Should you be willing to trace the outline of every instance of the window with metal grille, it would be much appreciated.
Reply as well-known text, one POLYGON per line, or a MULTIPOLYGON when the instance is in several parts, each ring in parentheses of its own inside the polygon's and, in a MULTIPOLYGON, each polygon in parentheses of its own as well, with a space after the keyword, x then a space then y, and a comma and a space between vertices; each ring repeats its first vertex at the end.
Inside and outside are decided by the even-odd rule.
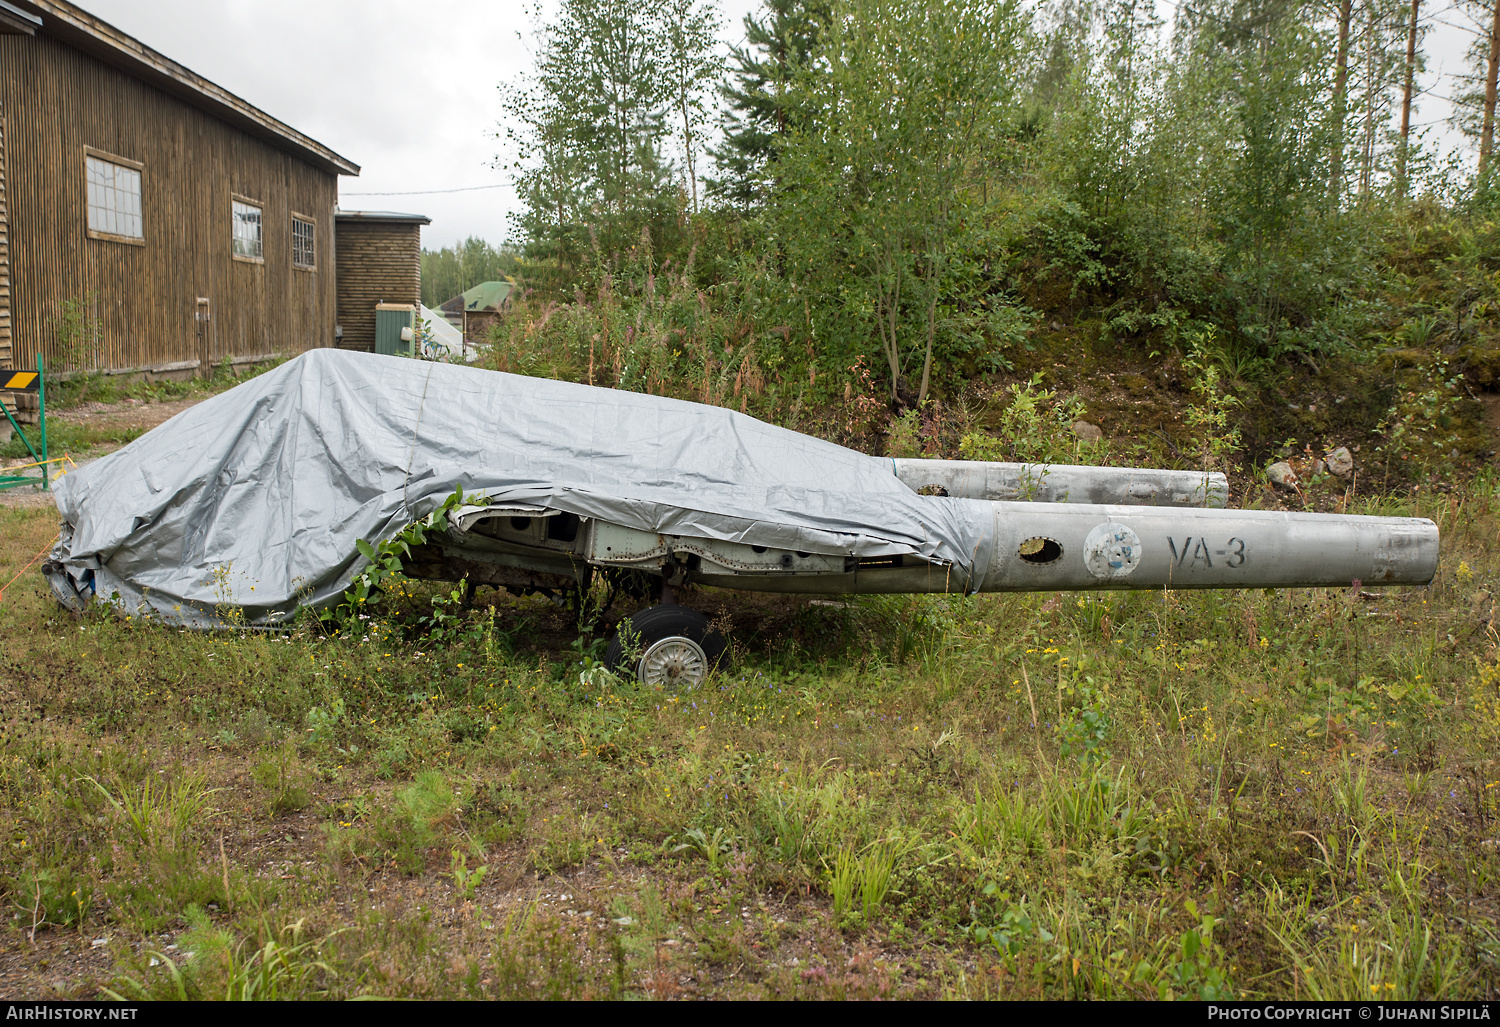
POLYGON ((235 199, 232 203, 232 255, 237 258, 259 261, 263 259, 262 208, 235 199))
POLYGON ((88 230, 92 233, 128 240, 143 240, 142 187, 142 170, 88 155, 86 161, 88 230))
POLYGON ((295 267, 307 269, 315 268, 315 222, 293 214, 292 221, 292 262, 295 267))

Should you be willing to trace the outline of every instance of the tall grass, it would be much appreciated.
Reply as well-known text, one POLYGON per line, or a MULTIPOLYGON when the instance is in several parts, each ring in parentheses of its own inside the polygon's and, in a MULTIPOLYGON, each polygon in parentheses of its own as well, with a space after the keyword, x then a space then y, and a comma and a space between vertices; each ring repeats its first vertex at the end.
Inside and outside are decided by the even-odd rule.
MULTIPOLYGON (((1303 590, 1209 594, 856 598, 840 609, 778 598, 705 593, 687 597, 738 636, 736 667, 688 696, 669 696, 606 677, 579 678, 576 619, 547 603, 485 590, 461 617, 492 631, 325 639, 311 625, 280 637, 193 635, 107 617, 63 619, 37 582, 17 583, 0 608, 7 646, 0 793, 13 832, 0 857, 0 882, 26 950, 38 961, 83 937, 109 939, 113 969, 74 983, 77 995, 170 996, 915 995, 1049 997, 1485 998, 1495 993, 1499 883, 1489 847, 1499 815, 1500 658, 1487 619, 1500 576, 1494 496, 1473 487, 1441 500, 1398 498, 1387 507, 1447 512, 1442 573, 1430 589, 1389 589, 1374 600, 1303 590)), ((56 530, 49 515, 21 510, 0 518, 15 568, 56 530)), ((39 964, 27 987, 51 987, 39 964)))

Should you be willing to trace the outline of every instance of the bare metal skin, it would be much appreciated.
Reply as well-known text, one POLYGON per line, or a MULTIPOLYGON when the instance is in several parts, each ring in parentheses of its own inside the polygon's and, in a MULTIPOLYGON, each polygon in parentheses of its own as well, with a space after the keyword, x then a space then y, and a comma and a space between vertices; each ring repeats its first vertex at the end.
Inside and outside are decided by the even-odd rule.
POLYGON ((1228 494, 1228 481, 1223 473, 1045 464, 1030 464, 929 459, 894 459, 895 475, 910 488, 956 498, 1053 503, 1077 503, 1224 508, 1228 494))

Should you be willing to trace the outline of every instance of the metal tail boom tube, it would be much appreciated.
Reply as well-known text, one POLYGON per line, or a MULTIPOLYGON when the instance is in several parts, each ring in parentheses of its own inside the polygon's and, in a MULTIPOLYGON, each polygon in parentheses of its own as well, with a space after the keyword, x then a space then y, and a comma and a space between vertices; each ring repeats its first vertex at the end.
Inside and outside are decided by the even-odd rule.
POLYGON ((1184 510, 1158 507, 1066 505, 1040 511, 1032 504, 996 503, 994 553, 979 590, 1222 588, 1267 587, 1348 587, 1355 579, 1366 585, 1426 585, 1436 573, 1439 551, 1438 527, 1427 519, 1234 510, 1184 510))
POLYGON ((897 478, 914 490, 940 488, 945 496, 980 500, 1143 505, 1224 508, 1229 493, 1226 475, 1214 472, 1064 465, 898 458, 892 461, 897 478))
MULTIPOLYGON (((994 530, 987 541, 989 556, 975 571, 978 583, 957 567, 909 557, 885 561, 854 561, 846 574, 737 575, 714 570, 706 561, 692 576, 698 583, 742 589, 812 594, 1256 588, 1377 586, 1429 584, 1436 572, 1439 553, 1438 527, 1427 519, 1257 511, 1080 504, 1039 505, 1027 502, 990 502, 994 530)), ((935 498, 934 502, 975 502, 935 498)))

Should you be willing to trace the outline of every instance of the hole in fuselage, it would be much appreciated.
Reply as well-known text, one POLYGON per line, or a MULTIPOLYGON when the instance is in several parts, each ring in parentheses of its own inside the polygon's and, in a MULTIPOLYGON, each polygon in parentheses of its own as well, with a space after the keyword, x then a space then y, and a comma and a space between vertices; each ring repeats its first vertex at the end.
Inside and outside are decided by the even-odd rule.
POLYGON ((521 532, 530 530, 532 518, 516 516, 509 519, 510 525, 514 531, 521 532))
POLYGON ((569 542, 575 541, 580 524, 580 520, 576 515, 564 512, 548 519, 547 530, 547 538, 554 541, 569 542))
POLYGON ((1050 538, 1038 536, 1024 540, 1018 548, 1018 555, 1022 560, 1036 564, 1046 564, 1054 561, 1061 557, 1063 550, 1059 542, 1050 538))

